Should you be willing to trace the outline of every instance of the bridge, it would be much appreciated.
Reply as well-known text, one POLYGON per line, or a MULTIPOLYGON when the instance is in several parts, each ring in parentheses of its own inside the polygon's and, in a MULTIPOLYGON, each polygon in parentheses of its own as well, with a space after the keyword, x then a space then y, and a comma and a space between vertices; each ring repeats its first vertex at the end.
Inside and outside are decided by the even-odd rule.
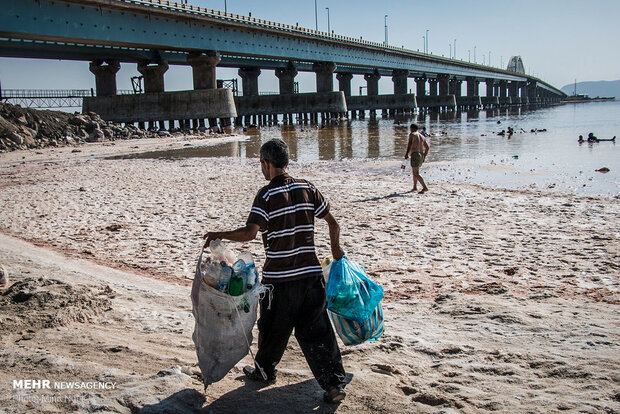
POLYGON ((428 110, 550 104, 558 102, 565 96, 563 92, 542 80, 517 71, 519 60, 506 70, 446 58, 370 41, 164 0, 0 0, 0 56, 11 57, 64 59, 88 61, 96 82, 96 97, 84 97, 84 109, 99 112, 104 118, 120 122, 195 121, 200 123, 235 118, 239 123, 246 119, 269 122, 281 115, 285 121, 292 120, 294 113, 301 120, 318 120, 319 114, 325 119, 350 113, 353 117, 378 110, 392 114, 409 112, 417 108, 428 110), (121 64, 136 64, 144 79, 144 94, 118 94, 115 77, 121 64), (192 67, 194 89, 189 91, 165 92, 164 76, 170 65, 187 65, 192 67), (242 95, 235 97, 230 89, 217 86, 216 67, 238 68, 242 83, 242 95), (257 82, 262 69, 273 69, 279 80, 279 95, 260 95, 257 82), (300 71, 315 72, 317 84, 316 93, 295 93, 295 77, 300 71), (360 74, 366 81, 366 96, 351 96, 351 78, 360 74), (394 94, 378 94, 378 81, 383 76, 392 77, 394 94), (409 93, 408 81, 415 82, 415 94, 409 93), (480 83, 486 84, 486 94, 480 96, 480 83), (466 93, 462 94, 462 82, 466 82, 466 93), (334 89, 334 74, 339 88, 334 89))

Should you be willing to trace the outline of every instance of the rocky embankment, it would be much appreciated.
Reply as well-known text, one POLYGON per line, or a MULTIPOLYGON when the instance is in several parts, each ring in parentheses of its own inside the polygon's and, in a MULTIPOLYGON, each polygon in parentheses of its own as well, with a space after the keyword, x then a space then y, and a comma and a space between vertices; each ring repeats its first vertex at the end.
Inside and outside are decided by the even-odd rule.
POLYGON ((152 137, 170 135, 165 131, 144 131, 132 125, 124 126, 103 120, 100 116, 94 113, 82 114, 77 113, 73 114, 59 111, 37 110, 0 102, 0 152, 22 149, 42 148, 52 146, 73 145, 86 142, 96 142, 123 139, 152 137))

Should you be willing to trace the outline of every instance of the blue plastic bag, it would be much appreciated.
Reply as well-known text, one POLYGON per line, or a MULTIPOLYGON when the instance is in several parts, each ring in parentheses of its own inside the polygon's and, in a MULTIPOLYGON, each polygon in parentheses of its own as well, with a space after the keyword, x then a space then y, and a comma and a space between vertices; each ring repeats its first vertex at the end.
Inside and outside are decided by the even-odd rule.
POLYGON ((344 345, 357 345, 367 341, 375 341, 381 336, 384 330, 383 313, 380 303, 369 318, 362 323, 355 320, 348 319, 331 311, 328 310, 328 314, 336 332, 341 339, 344 345))
POLYGON ((332 263, 329 275, 329 279, 326 290, 328 309, 333 312, 345 318, 363 323, 371 316, 379 304, 383 297, 383 288, 378 284, 369 279, 366 275, 365 269, 360 265, 350 260, 345 256, 340 259, 332 263))

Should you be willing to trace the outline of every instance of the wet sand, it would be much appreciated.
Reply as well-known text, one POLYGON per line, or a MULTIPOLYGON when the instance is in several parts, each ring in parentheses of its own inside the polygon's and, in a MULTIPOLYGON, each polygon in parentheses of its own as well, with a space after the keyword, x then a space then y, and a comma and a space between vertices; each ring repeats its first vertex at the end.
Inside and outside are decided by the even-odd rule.
MULTIPOLYGON (((425 164, 422 171, 431 191, 421 196, 410 192, 411 177, 399 175, 400 161, 368 160, 292 163, 290 174, 311 180, 331 202, 332 211, 341 223, 342 242, 350 258, 365 266, 370 276, 384 286, 385 335, 377 342, 341 348, 346 370, 352 375, 346 400, 339 406, 326 405, 294 338, 290 341, 275 384, 264 388, 245 381, 240 368, 252 362, 249 355, 222 380, 202 392, 191 335, 193 328, 189 288, 204 232, 243 225, 256 191, 264 184, 257 159, 108 160, 107 155, 209 144, 209 140, 173 141, 168 138, 132 141, 0 154, 0 259, 14 284, 0 296, 1 355, 0 378, 5 389, 0 404, 8 412, 95 412, 189 412, 330 412, 353 413, 449 412, 620 412, 619 294, 620 202, 611 196, 586 196, 539 190, 513 190, 439 181, 444 165, 425 164), (48 379, 52 381, 116 382, 115 390, 16 390, 13 379, 48 379)), ((327 225, 317 224, 317 251, 320 257, 329 253, 327 225)), ((263 246, 259 240, 233 246, 253 253, 262 267, 263 246)))

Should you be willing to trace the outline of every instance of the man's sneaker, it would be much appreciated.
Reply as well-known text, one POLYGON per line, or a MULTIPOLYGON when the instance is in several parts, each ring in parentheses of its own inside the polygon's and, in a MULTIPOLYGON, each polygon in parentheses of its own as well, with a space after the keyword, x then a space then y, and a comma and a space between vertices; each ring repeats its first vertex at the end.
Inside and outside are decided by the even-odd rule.
POLYGON ((323 397, 325 402, 332 404, 339 403, 344 400, 346 396, 346 392, 344 390, 342 386, 336 386, 329 389, 325 392, 323 397))
POLYGON ((266 380, 264 379, 259 370, 250 366, 246 366, 242 369, 245 375, 248 379, 266 384, 272 384, 276 382, 275 372, 272 376, 268 376, 266 380))

